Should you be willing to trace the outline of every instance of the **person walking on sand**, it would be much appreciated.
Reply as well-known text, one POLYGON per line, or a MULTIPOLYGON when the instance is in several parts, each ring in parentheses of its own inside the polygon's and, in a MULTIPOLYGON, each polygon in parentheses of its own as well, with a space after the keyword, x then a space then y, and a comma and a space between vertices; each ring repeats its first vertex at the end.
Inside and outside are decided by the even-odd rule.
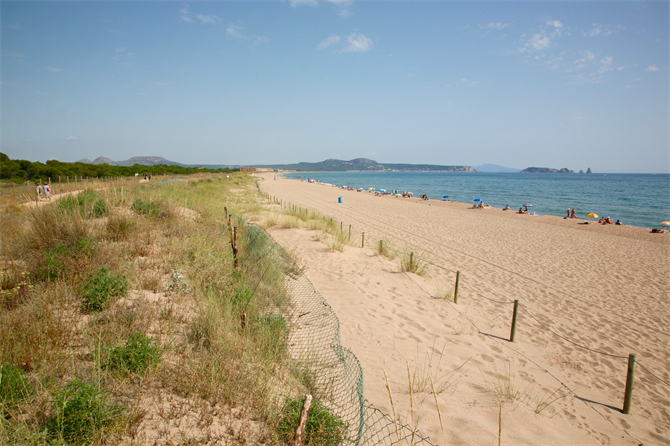
POLYGON ((44 188, 44 192, 45 198, 49 201, 51 201, 50 196, 50 187, 48 183, 45 183, 44 188))
POLYGON ((42 192, 42 187, 41 182, 37 182, 36 187, 36 196, 37 200, 41 200, 42 192))

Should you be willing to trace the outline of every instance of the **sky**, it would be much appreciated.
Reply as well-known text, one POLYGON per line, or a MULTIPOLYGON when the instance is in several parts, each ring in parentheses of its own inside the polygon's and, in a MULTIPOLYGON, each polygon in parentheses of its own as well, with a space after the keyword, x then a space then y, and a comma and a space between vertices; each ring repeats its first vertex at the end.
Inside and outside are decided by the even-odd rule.
POLYGON ((1 1, 1 35, 2 151, 12 159, 76 161, 104 156, 120 162, 133 156, 159 156, 186 164, 258 164, 316 162, 328 159, 370 158, 382 163, 419 163, 475 166, 487 163, 522 169, 529 166, 628 173, 669 173, 669 3, 664 1, 533 2, 369 1, 328 0, 172 2, 1 1))

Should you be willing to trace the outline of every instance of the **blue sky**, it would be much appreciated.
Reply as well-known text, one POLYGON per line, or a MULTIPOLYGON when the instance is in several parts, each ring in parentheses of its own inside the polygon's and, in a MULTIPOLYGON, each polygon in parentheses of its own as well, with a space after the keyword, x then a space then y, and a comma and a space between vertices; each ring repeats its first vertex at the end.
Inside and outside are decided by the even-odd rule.
POLYGON ((71 161, 105 156, 118 160, 147 154, 189 164, 239 164, 284 163, 365 157, 382 162, 471 165, 490 163, 519 168, 532 166, 592 170, 596 172, 669 172, 668 125, 668 2, 408 2, 302 0, 265 2, 2 2, 2 150, 12 158, 71 161))

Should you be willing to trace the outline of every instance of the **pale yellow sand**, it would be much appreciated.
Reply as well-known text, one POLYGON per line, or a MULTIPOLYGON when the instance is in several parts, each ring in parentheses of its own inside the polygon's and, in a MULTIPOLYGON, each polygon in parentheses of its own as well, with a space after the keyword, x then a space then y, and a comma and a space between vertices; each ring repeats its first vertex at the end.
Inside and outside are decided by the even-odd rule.
POLYGON ((389 376, 396 406, 403 423, 415 423, 435 443, 444 443, 433 394, 423 391, 415 395, 415 418, 411 421, 406 362, 430 386, 426 376, 432 376, 437 386, 450 378, 456 382, 438 396, 447 444, 480 445, 497 444, 499 405, 492 388, 505 382, 499 376, 509 376, 517 398, 502 405, 502 444, 668 444, 670 435, 670 388, 637 366, 631 415, 621 414, 628 354, 636 353, 639 362, 670 383, 669 270, 670 234, 650 234, 644 229, 590 224, 548 216, 532 217, 498 209, 468 210, 469 204, 386 197, 286 179, 275 180, 272 173, 262 179, 261 190, 285 201, 335 217, 347 230, 350 223, 358 247, 348 247, 344 253, 327 252, 323 243, 312 240, 313 231, 272 229, 271 233, 284 245, 295 248, 308 265, 307 276, 340 317, 342 344, 355 352, 364 370, 366 398, 386 413, 392 413, 384 377, 384 366, 389 376), (426 278, 399 272, 398 262, 375 256, 371 245, 381 238, 387 239, 397 249, 410 249, 429 262, 426 278), (520 310, 515 344, 509 342, 512 305, 495 303, 485 298, 503 301, 518 299, 537 319, 520 310), (462 273, 458 305, 434 297, 453 290, 456 269, 462 273), (587 351, 549 332, 542 324, 577 344, 624 358, 613 357, 587 351), (554 391, 567 395, 542 410, 542 402, 554 391), (360 232, 365 231, 366 249, 360 249, 360 232), (447 375, 465 363, 460 371, 447 375))

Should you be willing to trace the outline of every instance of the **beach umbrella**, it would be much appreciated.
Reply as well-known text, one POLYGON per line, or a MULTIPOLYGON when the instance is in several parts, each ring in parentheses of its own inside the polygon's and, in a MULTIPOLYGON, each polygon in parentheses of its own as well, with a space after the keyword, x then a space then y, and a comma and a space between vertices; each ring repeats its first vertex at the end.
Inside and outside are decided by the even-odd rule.
POLYGON ((525 203, 524 206, 528 207, 532 207, 532 204, 528 203, 525 203))
POLYGON ((386 192, 386 190, 384 189, 380 189, 381 192, 386 192))
POLYGON ((479 201, 480 202, 484 200, 480 198, 476 198, 476 199, 473 200, 475 201, 479 201))
POLYGON ((367 190, 375 190, 375 188, 373 187, 371 187, 367 190))
POLYGON ((587 216, 585 217, 592 218, 599 218, 599 215, 594 213, 589 213, 585 215, 587 216))
POLYGON ((450 197, 447 195, 446 195, 442 197, 445 198, 445 199, 450 197))

